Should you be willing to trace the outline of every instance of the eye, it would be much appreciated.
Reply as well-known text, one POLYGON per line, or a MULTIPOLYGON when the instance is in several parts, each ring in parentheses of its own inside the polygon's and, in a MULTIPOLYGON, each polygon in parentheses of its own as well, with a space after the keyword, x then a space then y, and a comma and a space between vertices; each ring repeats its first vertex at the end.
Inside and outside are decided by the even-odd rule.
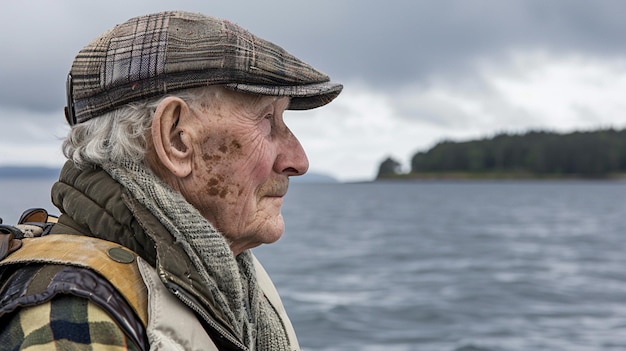
POLYGON ((265 135, 269 135, 271 134, 274 127, 275 122, 275 118, 274 114, 268 113, 263 117, 261 125, 262 130, 265 135))
POLYGON ((264 119, 268 121, 269 121, 271 128, 273 129, 275 125, 276 119, 274 114, 270 113, 270 114, 265 115, 264 119))

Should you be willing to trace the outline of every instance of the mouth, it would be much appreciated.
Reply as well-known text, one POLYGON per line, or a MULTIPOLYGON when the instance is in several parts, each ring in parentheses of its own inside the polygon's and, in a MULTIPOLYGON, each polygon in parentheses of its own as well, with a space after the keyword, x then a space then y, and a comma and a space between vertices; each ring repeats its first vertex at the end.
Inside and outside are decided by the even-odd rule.
POLYGON ((289 182, 288 177, 287 179, 274 182, 273 182, 265 192, 265 197, 281 198, 285 196, 286 195, 288 190, 289 182))

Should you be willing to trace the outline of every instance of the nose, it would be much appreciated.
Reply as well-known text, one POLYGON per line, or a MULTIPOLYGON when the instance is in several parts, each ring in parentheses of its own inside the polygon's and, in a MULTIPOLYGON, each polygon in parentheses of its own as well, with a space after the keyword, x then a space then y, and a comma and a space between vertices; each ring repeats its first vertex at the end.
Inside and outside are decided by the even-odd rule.
POLYGON ((281 138, 280 149, 275 164, 275 171, 288 176, 299 176, 304 174, 308 171, 309 163, 306 153, 296 137, 287 127, 284 134, 284 138, 281 138))

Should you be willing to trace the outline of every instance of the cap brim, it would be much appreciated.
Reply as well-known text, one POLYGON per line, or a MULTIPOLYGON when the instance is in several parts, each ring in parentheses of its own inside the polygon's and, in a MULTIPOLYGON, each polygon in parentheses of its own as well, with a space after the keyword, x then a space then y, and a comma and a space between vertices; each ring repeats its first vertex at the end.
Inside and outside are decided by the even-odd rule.
POLYGON ((284 96, 291 97, 290 104, 288 110, 305 110, 312 109, 323 106, 329 103, 337 97, 343 89, 343 85, 330 82, 324 82, 313 84, 288 86, 266 85, 255 85, 236 83, 225 84, 224 87, 237 91, 260 95, 275 96, 284 96))

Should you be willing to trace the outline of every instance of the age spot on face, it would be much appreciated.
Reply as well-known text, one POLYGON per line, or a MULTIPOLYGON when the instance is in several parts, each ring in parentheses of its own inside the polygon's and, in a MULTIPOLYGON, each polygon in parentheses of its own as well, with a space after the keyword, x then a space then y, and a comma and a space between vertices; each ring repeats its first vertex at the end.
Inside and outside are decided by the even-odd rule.
POLYGON ((202 157, 204 161, 209 162, 216 162, 221 160, 223 156, 217 155, 203 154, 202 157))
POLYGON ((220 152, 225 154, 229 152, 230 151, 237 151, 241 150, 242 146, 240 142, 237 140, 232 140, 228 145, 227 142, 222 143, 218 148, 220 152))
POLYGON ((228 190, 225 186, 221 191, 219 195, 222 199, 226 197, 228 194, 228 190))
POLYGON ((222 186, 224 179, 223 175, 217 175, 217 176, 210 178, 207 183, 206 189, 206 193, 210 196, 218 196, 221 198, 225 198, 228 194, 228 186, 222 186))

